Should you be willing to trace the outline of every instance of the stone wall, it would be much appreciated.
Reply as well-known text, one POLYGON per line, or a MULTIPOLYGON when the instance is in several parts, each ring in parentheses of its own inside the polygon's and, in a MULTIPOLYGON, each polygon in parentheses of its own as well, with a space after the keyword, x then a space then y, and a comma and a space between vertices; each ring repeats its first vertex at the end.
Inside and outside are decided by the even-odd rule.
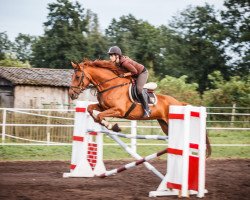
MULTIPOLYGON (((14 107, 17 108, 34 108, 36 109, 45 108, 45 105, 49 105, 46 107, 49 108, 53 107, 59 109, 61 109, 68 108, 70 104, 71 106, 76 103, 69 98, 68 93, 68 88, 66 87, 59 87, 37 86, 33 86, 17 85, 14 89, 14 107)), ((78 100, 85 100, 96 101, 96 98, 92 95, 91 95, 90 91, 85 91, 85 92, 81 94, 78 100)))

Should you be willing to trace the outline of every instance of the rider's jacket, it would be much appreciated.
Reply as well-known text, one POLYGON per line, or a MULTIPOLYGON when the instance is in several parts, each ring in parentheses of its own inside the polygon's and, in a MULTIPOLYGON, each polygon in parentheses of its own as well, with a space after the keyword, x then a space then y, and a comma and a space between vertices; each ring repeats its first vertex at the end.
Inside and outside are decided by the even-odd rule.
POLYGON ((146 69, 142 64, 138 63, 137 62, 133 60, 128 57, 124 56, 123 55, 120 59, 119 67, 125 68, 127 70, 133 74, 131 75, 135 75, 137 76, 143 72, 147 70, 146 69))

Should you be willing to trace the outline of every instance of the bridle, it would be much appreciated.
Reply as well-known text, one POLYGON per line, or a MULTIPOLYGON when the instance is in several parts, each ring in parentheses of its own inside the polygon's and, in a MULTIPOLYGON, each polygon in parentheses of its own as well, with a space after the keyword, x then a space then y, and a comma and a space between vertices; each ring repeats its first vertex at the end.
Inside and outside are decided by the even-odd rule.
POLYGON ((79 72, 77 71, 81 72, 81 76, 78 86, 70 86, 70 88, 74 93, 78 94, 78 95, 86 89, 87 88, 82 88, 81 86, 83 82, 84 76, 84 71, 76 70, 74 70, 74 73, 79 72), (78 91, 75 90, 76 88, 77 90, 78 91))
MULTIPOLYGON (((86 89, 88 89, 97 88, 97 89, 99 93, 103 93, 110 90, 115 88, 118 87, 124 86, 130 83, 124 83, 114 86, 111 87, 104 90, 100 91, 98 89, 99 86, 103 85, 103 84, 113 80, 119 78, 119 76, 114 77, 110 79, 104 81, 96 84, 92 83, 94 85, 90 85, 84 88, 81 87, 81 86, 83 82, 84 76, 85 76, 84 71, 77 70, 73 70, 75 71, 75 73, 80 71, 81 72, 81 76, 78 86, 70 86, 70 89, 75 93, 79 95, 82 92, 86 89), (77 91, 75 90, 76 88, 77 90, 77 91)), ((90 81, 89 77, 86 76, 86 78, 90 81)))

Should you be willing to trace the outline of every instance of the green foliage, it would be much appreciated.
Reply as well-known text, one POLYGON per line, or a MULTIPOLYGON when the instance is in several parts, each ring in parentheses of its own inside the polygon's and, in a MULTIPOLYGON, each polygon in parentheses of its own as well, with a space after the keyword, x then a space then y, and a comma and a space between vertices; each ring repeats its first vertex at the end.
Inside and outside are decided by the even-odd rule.
POLYGON ((210 84, 208 77, 209 74, 216 70, 220 70, 224 77, 228 77, 229 73, 226 64, 227 57, 225 55, 224 49, 219 48, 221 43, 222 43, 224 28, 217 18, 213 7, 207 5, 203 7, 190 7, 185 10, 171 22, 170 26, 175 33, 173 37, 163 29, 163 33, 168 34, 172 40, 166 40, 166 50, 163 54, 165 59, 166 69, 171 76, 187 75, 190 82, 197 82, 199 86, 198 90, 202 93, 210 84))
POLYGON ((13 45, 11 41, 9 40, 7 35, 6 32, 0 32, 0 60, 5 59, 5 55, 9 52, 10 52, 11 49, 13 45))
POLYGON ((240 43, 244 42, 248 42, 249 44, 250 38, 250 31, 249 27, 250 21, 250 9, 249 11, 250 4, 249 0, 225 0, 224 3, 225 9, 221 11, 221 14, 223 21, 229 32, 228 37, 229 35, 230 43, 232 44, 239 43, 238 45, 234 47, 236 51, 237 49, 241 47, 240 43))
POLYGON ((32 63, 35 67, 56 68, 70 68, 70 61, 75 60, 79 61, 83 57, 86 50, 86 39, 82 32, 86 32, 86 20, 84 17, 83 10, 78 2, 74 4, 67 0, 59 0, 55 3, 51 3, 48 7, 49 11, 48 17, 48 21, 44 23, 45 28, 45 32, 44 36, 40 37, 33 47, 33 56, 32 63))
POLYGON ((204 92, 203 99, 204 103, 208 106, 231 106, 235 103, 239 106, 245 107, 243 106, 249 107, 250 103, 250 76, 245 80, 237 76, 233 77, 231 77, 229 81, 225 81, 222 77, 220 72, 217 71, 210 75, 209 74, 209 79, 212 81, 214 88, 204 92))
POLYGON ((87 36, 88 48, 85 57, 95 60, 96 59, 105 59, 107 52, 108 43, 106 38, 102 35, 100 30, 99 29, 99 24, 97 15, 93 13, 89 10, 87 10, 86 19, 87 17, 88 25, 87 27, 88 31, 87 36))
POLYGON ((105 42, 101 35, 98 31, 98 21, 97 16, 90 12, 85 15, 84 10, 78 2, 73 3, 68 0, 57 0, 57 2, 49 4, 49 8, 48 21, 44 23, 45 28, 45 32, 44 36, 40 37, 37 42, 33 46, 33 56, 32 63, 35 67, 56 68, 71 68, 70 61, 81 61, 85 57, 95 58, 98 57, 103 57, 103 55, 106 50, 105 42))
POLYGON ((13 58, 9 57, 11 56, 6 56, 6 54, 4 59, 0 59, 0 66, 9 67, 31 67, 28 61, 23 62, 17 59, 13 58))
POLYGON ((164 94, 172 96, 181 101, 182 101, 195 105, 199 105, 201 102, 200 96, 198 92, 197 93, 198 84, 194 83, 190 84, 186 83, 187 76, 181 76, 180 78, 176 78, 169 76, 165 76, 165 78, 161 79, 158 83, 158 90, 157 90, 160 94, 164 94))
POLYGON ((249 73, 250 69, 250 8, 250 0, 225 0, 224 3, 225 8, 221 12, 221 16, 224 24, 228 31, 224 38, 226 42, 225 46, 231 54, 231 58, 230 63, 232 70, 232 74, 235 75, 244 76, 249 73))
POLYGON ((13 51, 14 51, 16 56, 18 60, 23 61, 21 62, 30 61, 31 59, 32 51, 31 47, 35 42, 36 38, 34 36, 26 35, 28 34, 23 34, 19 33, 19 34, 15 39, 15 43, 13 45, 13 51))

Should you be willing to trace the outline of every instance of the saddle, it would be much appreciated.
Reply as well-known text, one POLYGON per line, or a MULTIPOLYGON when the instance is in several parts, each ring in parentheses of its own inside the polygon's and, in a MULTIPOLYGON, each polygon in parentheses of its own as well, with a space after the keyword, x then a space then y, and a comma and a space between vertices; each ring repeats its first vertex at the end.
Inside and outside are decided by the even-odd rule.
MULTIPOLYGON (((157 87, 157 84, 152 82, 148 82, 150 83, 146 83, 143 88, 143 92, 145 93, 148 98, 148 105, 151 106, 155 106, 157 103, 157 97, 154 93, 154 91, 157 87)), ((136 84, 132 83, 131 85, 130 83, 129 90, 129 94, 130 100, 134 103, 140 103, 140 101, 137 93, 136 84)))

